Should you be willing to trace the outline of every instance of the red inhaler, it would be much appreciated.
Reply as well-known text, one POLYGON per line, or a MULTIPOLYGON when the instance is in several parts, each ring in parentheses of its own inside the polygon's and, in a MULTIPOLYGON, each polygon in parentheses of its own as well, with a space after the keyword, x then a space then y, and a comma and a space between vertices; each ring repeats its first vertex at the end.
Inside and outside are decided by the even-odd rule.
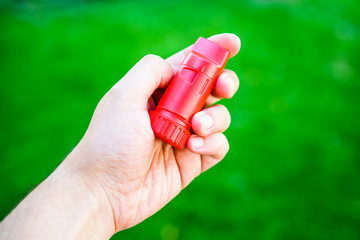
POLYGON ((191 122, 193 115, 202 109, 214 86, 216 80, 223 70, 230 55, 229 51, 221 47, 215 43, 200 37, 196 42, 191 50, 187 55, 181 65, 177 73, 176 73, 154 111, 150 111, 151 126, 156 137, 167 143, 177 148, 182 149, 187 142, 191 134, 190 132, 191 122))

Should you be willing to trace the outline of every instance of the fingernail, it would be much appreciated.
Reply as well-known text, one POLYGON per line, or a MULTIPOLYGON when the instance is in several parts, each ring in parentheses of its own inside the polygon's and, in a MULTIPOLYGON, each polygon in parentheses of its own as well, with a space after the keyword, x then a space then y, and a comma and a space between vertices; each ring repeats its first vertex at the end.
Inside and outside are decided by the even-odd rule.
POLYGON ((198 120, 199 120, 201 124, 201 128, 203 128, 203 130, 207 131, 211 129, 213 125, 213 118, 208 114, 201 114, 198 116, 198 120))
POLYGON ((194 149, 200 148, 200 147, 204 145, 204 141, 203 138, 199 137, 192 137, 191 140, 191 144, 194 149))

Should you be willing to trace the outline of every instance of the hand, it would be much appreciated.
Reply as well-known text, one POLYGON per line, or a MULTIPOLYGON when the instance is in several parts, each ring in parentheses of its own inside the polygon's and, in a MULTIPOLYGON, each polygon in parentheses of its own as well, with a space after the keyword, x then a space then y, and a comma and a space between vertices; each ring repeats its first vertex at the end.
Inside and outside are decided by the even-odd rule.
MULTIPOLYGON (((230 115, 227 109, 222 105, 214 105, 206 108, 193 116, 192 127, 195 133, 190 138, 185 149, 178 150, 154 137, 151 127, 148 111, 156 106, 154 98, 166 87, 189 50, 190 46, 165 60, 155 55, 148 55, 143 58, 102 98, 97 107, 84 137, 60 167, 69 170, 74 174, 78 175, 103 207, 105 214, 109 214, 114 222, 115 232, 133 226, 142 221, 156 212, 172 199, 198 175, 210 168, 223 159, 229 149, 229 144, 223 133, 228 127, 230 123, 230 115)), ((212 94, 207 101, 207 105, 213 104, 222 98, 231 98, 238 88, 239 81, 235 73, 225 69, 218 79, 212 94)), ((221 34, 208 38, 229 50, 232 56, 236 55, 240 48, 240 41, 238 37, 232 34, 221 34)))

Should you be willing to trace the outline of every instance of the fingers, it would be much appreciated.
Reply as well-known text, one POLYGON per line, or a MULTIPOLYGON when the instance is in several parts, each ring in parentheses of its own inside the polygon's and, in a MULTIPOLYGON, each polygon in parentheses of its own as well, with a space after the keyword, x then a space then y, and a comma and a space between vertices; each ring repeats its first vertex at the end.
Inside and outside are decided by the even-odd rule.
POLYGON ((219 98, 230 98, 235 94, 239 87, 239 80, 236 74, 236 73, 231 70, 225 69, 221 75, 218 78, 215 84, 214 88, 212 92, 212 95, 219 98))
POLYGON ((182 188, 189 184, 193 179, 201 173, 207 170, 223 159, 229 149, 229 144, 226 137, 222 132, 226 130, 230 123, 230 115, 227 109, 221 105, 215 105, 204 110, 194 115, 192 122, 192 127, 197 135, 193 134, 188 140, 186 148, 177 151, 175 152, 185 158, 176 157, 176 159, 183 159, 181 160, 177 160, 178 166, 181 172, 182 188), (194 161, 198 158, 198 161, 194 161))
POLYGON ((214 133, 214 134, 204 137, 193 135, 188 139, 187 147, 194 153, 202 155, 201 165, 201 173, 207 170, 223 159, 227 153, 229 149, 229 144, 224 134, 220 133, 214 133))
MULTIPOLYGON (((220 75, 216 81, 214 88, 211 94, 206 101, 205 106, 208 106, 213 104, 217 102, 223 98, 231 98, 237 91, 239 87, 240 83, 239 84, 239 79, 236 74, 236 73, 231 70, 225 69, 221 75, 220 75)), ((159 89, 154 92, 153 97, 154 99, 157 104, 165 91, 165 89, 159 89)))
POLYGON ((149 54, 142 58, 111 90, 117 94, 122 95, 124 99, 128 99, 133 102, 139 102, 145 106, 142 106, 146 109, 147 101, 156 89, 165 87, 172 78, 174 74, 173 70, 169 64, 159 56, 149 54))
POLYGON ((195 114, 192 120, 192 128, 195 133, 200 136, 207 136, 214 133, 219 132, 223 132, 229 127, 231 120, 230 114, 226 107, 222 105, 214 105, 199 112, 195 114))
MULTIPOLYGON (((234 56, 239 52, 241 45, 240 39, 234 34, 226 33, 222 33, 224 34, 220 34, 209 37, 208 39, 216 43, 230 52, 230 57, 234 56)), ((175 54, 166 59, 167 62, 170 63, 174 70, 175 71, 177 71, 187 54, 190 50, 192 46, 192 45, 175 54)))
POLYGON ((192 120, 192 128, 196 135, 195 134, 190 137, 187 143, 188 149, 192 152, 201 155, 201 172, 205 171, 213 166, 217 163, 224 158, 229 149, 229 144, 226 137, 222 132, 226 130, 229 126, 231 120, 229 112, 223 105, 216 105, 203 110, 199 113, 195 114, 192 120))
MULTIPOLYGON (((225 70, 219 77, 215 85, 213 92, 209 97, 206 102, 206 106, 213 104, 218 101, 222 98, 229 98, 233 96, 237 90, 239 86, 239 80, 235 73, 229 70, 225 70)), ((218 44, 226 49, 230 51, 230 57, 235 56, 239 51, 241 46, 241 42, 239 38, 234 34, 226 33, 210 36, 208 39, 218 44)), ((170 63, 175 72, 178 70, 182 62, 190 50, 192 45, 173 55, 165 60, 170 63)))
MULTIPOLYGON (((139 103, 139 106, 144 109, 149 108, 147 101, 155 90, 159 88, 165 88, 172 78, 174 74, 174 70, 177 70, 190 48, 191 46, 166 59, 167 61, 158 56, 149 54, 140 60, 110 91, 110 95, 117 97, 121 96, 122 99, 126 99, 133 104, 139 103)), ((213 104, 221 98, 229 98, 235 93, 238 86, 238 79, 235 74, 229 70, 225 70, 223 74, 221 74, 215 86, 212 97, 211 95, 206 104, 207 105, 213 104), (229 81, 232 77, 233 82, 229 81)), ((231 57, 237 54, 240 48, 240 40, 235 34, 219 34, 208 38, 212 41, 229 50, 231 57)))
POLYGON ((239 87, 239 79, 236 74, 236 73, 231 70, 225 69, 221 75, 217 79, 213 90, 206 102, 206 106, 216 103, 218 101, 223 98, 231 98, 237 91, 239 87))

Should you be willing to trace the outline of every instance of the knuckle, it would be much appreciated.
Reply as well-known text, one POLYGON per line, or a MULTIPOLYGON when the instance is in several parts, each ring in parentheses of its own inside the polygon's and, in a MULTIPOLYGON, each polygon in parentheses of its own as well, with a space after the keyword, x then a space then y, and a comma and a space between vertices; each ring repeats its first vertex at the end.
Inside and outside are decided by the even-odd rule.
POLYGON ((225 72, 223 73, 230 75, 232 77, 236 76, 236 74, 233 70, 227 69, 223 71, 225 72))
POLYGON ((105 94, 106 99, 110 99, 108 100, 113 103, 117 103, 123 101, 124 98, 126 98, 127 92, 128 91, 124 91, 124 88, 120 86, 117 86, 112 88, 107 92, 106 96, 105 94))
POLYGON ((216 137, 218 138, 217 142, 219 143, 218 146, 218 148, 215 154, 214 155, 215 158, 219 160, 222 160, 228 152, 230 147, 229 144, 229 143, 225 135, 221 133, 218 133, 216 137))
POLYGON ((222 144, 221 159, 223 159, 226 155, 228 152, 230 148, 229 142, 228 141, 225 135, 223 133, 222 135, 223 139, 222 144))
POLYGON ((226 109, 226 112, 225 110, 224 115, 226 123, 226 129, 230 126, 231 122, 231 117, 230 113, 228 109, 226 109))
POLYGON ((238 81, 238 77, 237 74, 232 70, 228 69, 227 68, 226 73, 235 80, 238 81))
POLYGON ((228 111, 226 107, 224 105, 220 104, 216 104, 215 106, 218 110, 218 111, 222 112, 220 113, 227 112, 228 111))
POLYGON ((224 74, 225 74, 234 80, 234 81, 237 87, 240 83, 239 79, 237 75, 233 70, 227 69, 225 71, 224 69, 224 74))
POLYGON ((231 122, 231 116, 229 110, 223 105, 220 104, 216 105, 216 106, 218 110, 217 115, 221 116, 221 120, 223 124, 222 124, 225 128, 226 129, 228 128, 231 122))
POLYGON ((230 145, 226 137, 225 138, 226 140, 225 145, 226 143, 225 151, 225 155, 229 152, 230 148, 230 145))
POLYGON ((148 54, 146 55, 140 60, 147 63, 150 63, 157 62, 155 63, 160 62, 166 61, 164 59, 157 55, 153 54, 148 54))

